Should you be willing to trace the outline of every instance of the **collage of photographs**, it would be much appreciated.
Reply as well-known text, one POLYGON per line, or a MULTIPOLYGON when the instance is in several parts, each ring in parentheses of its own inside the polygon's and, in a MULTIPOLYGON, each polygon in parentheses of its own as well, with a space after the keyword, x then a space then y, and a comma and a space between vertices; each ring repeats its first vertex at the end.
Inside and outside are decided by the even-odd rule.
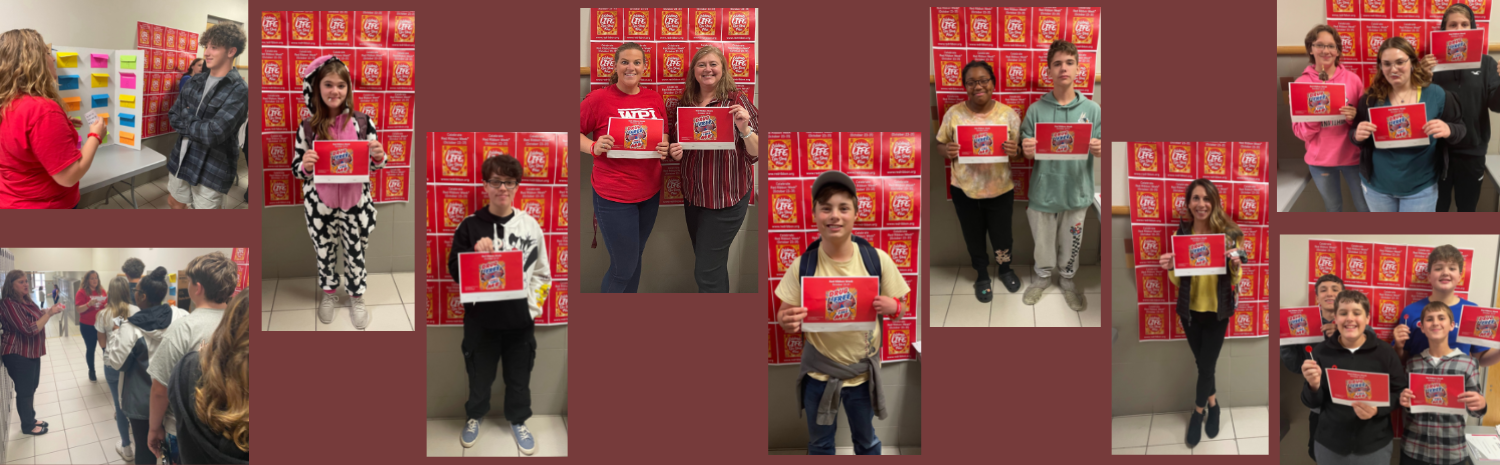
POLYGON ((1489 43, 1492 0, 1282 0, 1240 5, 1099 0, 1096 6, 947 6, 839 1, 718 7, 605 7, 581 4, 389 4, 376 11, 341 11, 332 2, 240 0, 0 0, 0 225, 0 442, 0 462, 11 464, 249 464, 249 334, 263 333, 263 418, 275 419, 263 457, 279 463, 426 463, 449 457, 557 457, 589 464, 618 461, 622 451, 725 456, 730 463, 766 463, 781 455, 900 455, 937 464, 994 457, 1029 463, 1156 463, 1155 455, 1238 455, 1235 464, 1500 464, 1500 414, 1487 411, 1490 394, 1499 402, 1500 278, 1500 140, 1489 140, 1500 98, 1500 42, 1489 43), (1104 10, 1111 12, 1112 106, 1132 109, 1103 133, 1104 10), (417 13, 423 18, 422 127, 417 127, 417 13), (1272 95, 1262 46, 1275 34, 1276 96, 1272 95))

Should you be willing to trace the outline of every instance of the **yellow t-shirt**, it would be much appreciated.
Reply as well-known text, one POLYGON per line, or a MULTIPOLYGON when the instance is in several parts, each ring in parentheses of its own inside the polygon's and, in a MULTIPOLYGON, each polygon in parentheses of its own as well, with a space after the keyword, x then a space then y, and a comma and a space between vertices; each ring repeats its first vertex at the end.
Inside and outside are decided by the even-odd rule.
MULTIPOLYGON (((979 199, 995 198, 1011 191, 1014 187, 1011 177, 1010 165, 1006 163, 978 164, 967 164, 951 163, 951 185, 960 188, 968 198, 979 199)), ((966 104, 960 104, 950 107, 945 114, 935 137, 937 141, 945 144, 955 140, 957 125, 1007 125, 1009 134, 1009 140, 1018 140, 1020 123, 1017 113, 1009 106, 997 102, 992 110, 984 114, 973 114, 966 104)))
MULTIPOLYGON (((810 332, 802 333, 805 341, 815 347, 820 353, 841 364, 852 364, 869 357, 879 357, 881 336, 877 330, 867 331, 810 332)), ((870 276, 857 249, 851 259, 843 262, 833 261, 820 246, 818 250, 818 264, 814 276, 870 276)), ((880 259, 882 272, 880 287, 880 296, 899 298, 911 290, 900 274, 896 265, 884 250, 877 250, 880 259)), ((800 256, 792 263, 775 292, 776 296, 784 302, 794 305, 801 305, 800 271, 800 256)), ((868 373, 844 381, 844 387, 857 386, 866 381, 868 373)), ((820 381, 829 381, 830 375, 811 371, 808 375, 820 381)))

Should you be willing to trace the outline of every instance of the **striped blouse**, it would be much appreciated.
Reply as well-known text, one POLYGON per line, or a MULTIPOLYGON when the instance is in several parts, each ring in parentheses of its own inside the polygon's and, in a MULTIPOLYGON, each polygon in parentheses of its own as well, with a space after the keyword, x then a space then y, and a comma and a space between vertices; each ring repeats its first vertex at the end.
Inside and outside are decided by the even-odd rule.
POLYGON ((37 327, 36 322, 43 317, 44 311, 25 296, 22 301, 7 299, 0 299, 0 326, 3 326, 4 332, 0 339, 0 354, 17 354, 26 358, 40 358, 46 354, 45 345, 46 334, 44 329, 37 327))
MULTIPOLYGON (((746 149, 745 140, 736 136, 736 148, 732 150, 685 150, 682 158, 683 192, 686 204, 713 209, 722 209, 736 205, 743 196, 747 194, 754 181, 754 167, 759 157, 752 155, 746 149)), ((746 95, 733 91, 724 101, 712 100, 706 106, 711 107, 741 105, 750 115, 750 131, 754 132, 759 127, 757 110, 746 95)), ((675 136, 677 132, 676 110, 677 104, 670 104, 667 110, 667 133, 675 136)), ((693 96, 683 96, 679 101, 686 103, 693 96)))

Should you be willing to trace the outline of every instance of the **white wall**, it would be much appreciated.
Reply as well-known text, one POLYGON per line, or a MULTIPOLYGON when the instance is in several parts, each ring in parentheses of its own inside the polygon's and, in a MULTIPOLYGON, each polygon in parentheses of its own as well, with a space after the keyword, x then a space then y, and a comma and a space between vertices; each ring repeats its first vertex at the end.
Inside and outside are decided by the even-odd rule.
MULTIPOLYGON (((15 268, 27 271, 65 271, 88 270, 94 266, 93 249, 87 248, 10 248, 15 257, 15 268)), ((113 269, 118 270, 120 265, 116 265, 113 269)))
POLYGON ((157 266, 166 267, 169 273, 185 270, 190 261, 197 257, 217 251, 222 253, 227 257, 232 257, 232 248, 93 248, 93 269, 99 271, 102 277, 107 278, 124 273, 120 269, 128 258, 140 258, 145 264, 147 274, 157 266))

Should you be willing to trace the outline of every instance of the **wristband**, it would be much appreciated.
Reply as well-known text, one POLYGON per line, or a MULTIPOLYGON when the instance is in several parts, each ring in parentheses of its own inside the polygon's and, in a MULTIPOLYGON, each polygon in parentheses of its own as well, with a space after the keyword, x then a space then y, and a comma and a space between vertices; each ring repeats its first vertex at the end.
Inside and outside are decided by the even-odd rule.
POLYGON ((91 137, 94 138, 99 139, 102 144, 102 137, 97 134, 90 132, 87 137, 91 137))
POLYGON ((589 151, 591 155, 597 155, 594 153, 594 149, 596 142, 597 141, 592 141, 590 147, 590 151, 589 151))

